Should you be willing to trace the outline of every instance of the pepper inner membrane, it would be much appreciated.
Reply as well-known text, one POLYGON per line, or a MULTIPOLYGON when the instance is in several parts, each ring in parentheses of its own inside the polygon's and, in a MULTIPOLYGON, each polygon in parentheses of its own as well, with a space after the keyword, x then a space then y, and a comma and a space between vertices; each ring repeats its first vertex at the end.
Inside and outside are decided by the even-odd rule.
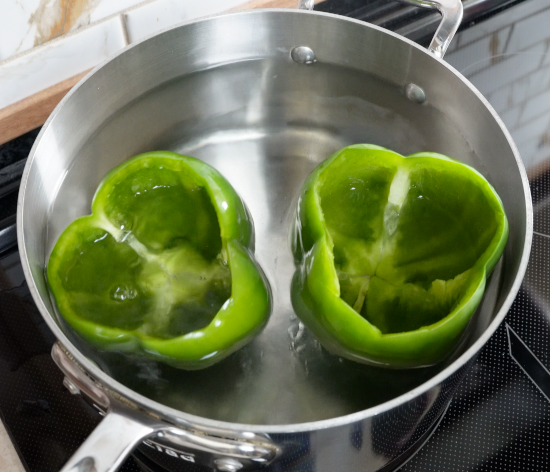
POLYGON ((127 330, 137 330, 148 336, 166 339, 176 337, 206 327, 231 295, 231 275, 223 249, 218 218, 207 191, 189 175, 158 166, 139 169, 118 180, 105 200, 95 208, 93 215, 81 218, 74 238, 79 241, 70 257, 66 257, 61 269, 62 279, 69 303, 78 309, 79 315, 83 318, 102 325, 127 330))
POLYGON ((464 294, 477 270, 476 263, 491 242, 498 226, 495 210, 484 189, 487 184, 471 170, 454 162, 424 157, 405 158, 386 154, 383 159, 361 159, 360 151, 349 150, 345 158, 331 164, 330 173, 325 171, 321 174, 317 188, 326 228, 333 245, 334 262, 340 286, 340 297, 384 334, 411 331, 437 322, 451 313, 464 294))

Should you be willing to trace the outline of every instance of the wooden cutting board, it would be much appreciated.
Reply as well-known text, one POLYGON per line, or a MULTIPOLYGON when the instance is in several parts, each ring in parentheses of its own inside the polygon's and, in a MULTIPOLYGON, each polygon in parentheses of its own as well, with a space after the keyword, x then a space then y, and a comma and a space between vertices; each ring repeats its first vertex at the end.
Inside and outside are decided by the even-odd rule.
MULTIPOLYGON (((82 73, 63 81, 4 108, 0 110, 0 145, 42 125, 59 102, 66 94, 88 71, 82 73)), ((259 8, 296 8, 299 0, 252 0, 232 9, 233 10, 259 8)), ((323 0, 315 0, 316 4, 323 0)))

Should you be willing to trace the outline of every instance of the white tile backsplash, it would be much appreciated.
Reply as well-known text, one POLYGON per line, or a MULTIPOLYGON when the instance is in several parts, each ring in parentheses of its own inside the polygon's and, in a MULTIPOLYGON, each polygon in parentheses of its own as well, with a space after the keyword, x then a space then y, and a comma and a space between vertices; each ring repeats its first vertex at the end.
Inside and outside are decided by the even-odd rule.
POLYGON ((90 24, 133 7, 139 6, 150 2, 152 0, 101 0, 90 14, 90 24))
MULTIPOLYGON (((36 25, 29 19, 37 9, 58 3, 64 0, 0 0, 0 108, 19 100, 92 67, 124 46, 125 39, 134 42, 167 27, 203 16, 222 12, 242 5, 245 0, 83 0, 83 15, 75 24, 90 22, 91 26, 61 37, 36 48, 36 25), (13 59, 4 59, 18 53, 13 59)), ((550 6, 548 0, 531 0, 514 7, 514 20, 520 20, 513 28, 502 20, 498 15, 473 28, 459 33, 446 56, 446 60, 467 76, 483 92, 495 89, 495 79, 502 88, 491 94, 490 101, 512 129, 519 118, 536 116, 538 107, 543 106, 534 99, 523 109, 519 104, 548 89, 550 78, 550 67, 546 67, 522 82, 521 76, 531 71, 534 60, 520 56, 510 56, 497 63, 492 63, 484 59, 488 51, 498 55, 508 51, 527 48, 531 54, 541 54, 541 62, 550 65, 550 53, 543 57, 548 45, 543 39, 550 35, 542 25, 550 25, 550 6), (518 39, 520 31, 528 31, 527 39, 518 39), (535 40, 540 42, 529 47, 535 40), (491 67, 491 71, 482 70, 491 67)))
MULTIPOLYGON (((247 2, 242 0, 217 0, 201 1, 187 0, 189 16, 189 19, 213 14, 234 8, 247 2)), ((296 2, 296 7, 298 6, 298 2, 296 2)))
POLYGON ((548 0, 529 0, 514 6, 514 14, 512 18, 510 15, 495 15, 479 24, 474 28, 469 28, 457 34, 460 38, 459 42, 460 48, 468 44, 492 33, 493 32, 508 26, 512 23, 520 20, 548 8, 548 0))
POLYGON ((540 70, 533 72, 526 76, 519 78, 512 83, 503 87, 487 96, 487 98, 498 114, 505 113, 512 108, 523 107, 525 102, 541 94, 550 89, 550 67, 545 67, 540 70))
POLYGON ((484 68, 491 66, 491 62, 486 59, 489 51, 490 55, 498 55, 503 53, 511 28, 512 27, 506 27, 465 46, 453 52, 449 53, 445 56, 445 60, 467 76, 472 75, 476 72, 484 68))
POLYGON ((512 31, 507 49, 508 52, 522 51, 533 44, 543 41, 549 37, 550 25, 550 2, 547 2, 546 9, 521 21, 515 23, 512 31))
POLYGON ((156 0, 152 2, 129 11, 125 14, 129 40, 132 42, 139 40, 164 28, 189 20, 208 15, 224 11, 243 3, 243 0, 212 0, 206 1, 184 0, 156 0))
POLYGON ((513 84, 512 95, 513 101, 518 104, 523 102, 544 92, 550 88, 550 67, 546 67, 529 75, 528 77, 520 79, 513 84))
POLYGON ((531 169, 550 158, 550 146, 546 144, 550 139, 550 63, 550 2, 546 0, 530 0, 511 8, 513 15, 497 15, 472 29, 468 29, 458 34, 458 47, 445 58, 458 69, 484 94, 500 116, 512 135, 527 169, 531 169))
POLYGON ((48 17, 49 8, 54 13, 63 0, 0 0, 0 109, 95 66, 131 41, 137 40, 168 26, 187 20, 231 9, 242 4, 244 0, 83 0, 80 17, 73 19, 74 27, 78 29, 37 46, 36 11, 42 15, 42 26, 54 17, 48 17), (80 27, 89 23, 88 27, 80 27))
POLYGON ((523 111, 521 115, 521 122, 527 122, 541 115, 550 111, 550 90, 547 90, 543 93, 537 94, 530 99, 525 103, 523 111))
POLYGON ((518 122, 521 112, 521 107, 517 106, 516 107, 510 108, 502 112, 497 112, 507 128, 509 129, 513 129, 517 126, 518 122))
POLYGON ((521 158, 525 166, 527 171, 533 168, 537 165, 541 163, 543 159, 540 158, 540 151, 538 145, 538 141, 535 139, 525 142, 518 146, 518 150, 521 158))
POLYGON ((29 50, 47 41, 61 36, 66 33, 80 28, 104 19, 136 5, 147 3, 152 0, 82 0, 70 2, 66 0, 0 0, 0 61, 3 61, 15 55, 29 50))
POLYGON ((465 74, 474 84, 478 88, 482 94, 486 94, 492 91, 511 83, 532 72, 538 68, 540 60, 533 60, 533 56, 539 56, 541 59, 546 47, 545 43, 540 43, 527 50, 528 54, 516 54, 505 57, 503 60, 489 68, 472 75, 465 74))
POLYGON ((490 94, 486 97, 497 113, 500 114, 504 112, 515 105, 512 96, 512 89, 513 85, 511 84, 502 88, 497 91, 490 94))
POLYGON ((549 129, 550 125, 550 118, 547 116, 542 116, 528 123, 523 123, 521 127, 511 130, 511 134, 520 151, 523 152, 522 149, 531 149, 532 143, 535 143, 537 147, 542 137, 549 129))
POLYGON ((122 25, 118 17, 112 18, 48 43, 28 53, 3 64, 0 69, 0 109, 93 67, 123 47, 125 43, 122 25))
POLYGON ((155 32, 183 21, 187 20, 187 11, 184 4, 185 2, 174 0, 157 0, 130 11, 125 14, 126 25, 130 42, 139 40, 155 32))
POLYGON ((36 30, 36 25, 30 24, 29 20, 39 5, 40 0, 21 0, 17 1, 9 0, 0 1, 0 62, 14 55, 31 49, 34 45, 34 38, 36 30))

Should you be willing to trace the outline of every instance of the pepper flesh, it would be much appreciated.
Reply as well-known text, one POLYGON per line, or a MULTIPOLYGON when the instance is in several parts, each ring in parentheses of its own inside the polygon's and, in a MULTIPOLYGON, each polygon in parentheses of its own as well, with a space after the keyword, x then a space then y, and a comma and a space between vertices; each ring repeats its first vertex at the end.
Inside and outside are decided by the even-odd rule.
POLYGON ((92 201, 92 214, 78 219, 69 225, 58 240, 50 256, 47 271, 48 282, 59 311, 68 324, 85 339, 99 348, 146 355, 180 368, 200 369, 219 361, 249 342, 266 324, 271 308, 271 297, 266 280, 253 258, 253 226, 243 203, 229 183, 213 168, 197 159, 168 152, 151 152, 134 157, 111 171, 102 181, 92 201))
POLYGON ((508 224, 501 201, 492 186, 473 168, 442 155, 433 153, 418 153, 406 157, 375 145, 355 145, 340 150, 316 168, 303 185, 293 233, 293 249, 297 268, 292 283, 292 302, 297 313, 328 351, 358 362, 404 368, 432 365, 440 361, 454 349, 482 298, 487 277, 501 256, 508 237, 508 224))

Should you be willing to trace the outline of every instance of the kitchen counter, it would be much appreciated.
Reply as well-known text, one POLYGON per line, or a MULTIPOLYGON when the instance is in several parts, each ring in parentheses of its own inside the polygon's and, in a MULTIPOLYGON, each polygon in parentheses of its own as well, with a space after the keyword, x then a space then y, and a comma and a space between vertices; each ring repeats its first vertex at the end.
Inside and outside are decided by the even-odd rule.
POLYGON ((25 470, 3 424, 0 419, 0 466, 3 472, 25 472, 25 470))

